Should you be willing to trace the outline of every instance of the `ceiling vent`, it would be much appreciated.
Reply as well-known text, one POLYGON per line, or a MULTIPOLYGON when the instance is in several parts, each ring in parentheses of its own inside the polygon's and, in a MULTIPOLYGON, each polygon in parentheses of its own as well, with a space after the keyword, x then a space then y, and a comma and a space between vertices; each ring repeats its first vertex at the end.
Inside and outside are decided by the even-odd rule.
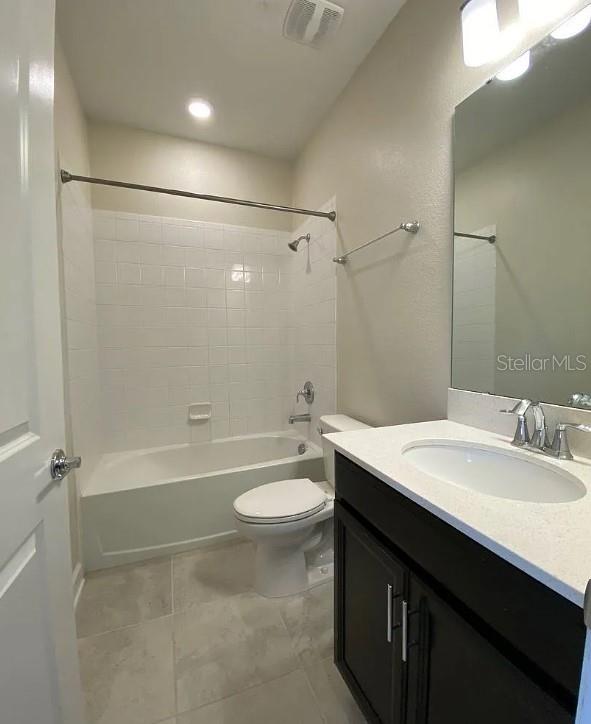
POLYGON ((291 4, 285 19, 283 33, 286 38, 317 48, 321 47, 337 30, 341 24, 344 13, 343 8, 326 0, 292 0, 291 4))

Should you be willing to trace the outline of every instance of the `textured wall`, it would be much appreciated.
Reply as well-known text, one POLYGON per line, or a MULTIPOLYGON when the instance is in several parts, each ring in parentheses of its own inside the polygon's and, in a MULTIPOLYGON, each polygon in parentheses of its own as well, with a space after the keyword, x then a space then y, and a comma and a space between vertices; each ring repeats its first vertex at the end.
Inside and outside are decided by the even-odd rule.
MULTIPOLYGON (((292 163, 224 147, 182 139, 114 124, 91 122, 89 126, 89 136, 92 172, 94 176, 258 201, 288 206, 291 202, 292 163)), ((163 216, 274 229, 290 229, 291 217, 287 214, 205 201, 120 189, 95 186, 93 190, 93 208, 124 212, 163 216)))
MULTIPOLYGON (((299 158, 294 183, 294 200, 298 205, 319 206, 336 193, 340 214, 338 224, 341 245, 348 249, 392 228, 404 219, 419 218, 423 227, 417 238, 399 235, 359 254, 349 266, 338 270, 337 292, 338 320, 337 324, 338 410, 374 424, 391 424, 445 417, 447 389, 450 378, 450 334, 452 231, 452 119, 455 106, 493 74, 495 68, 469 69, 462 64, 459 0, 412 0, 405 5, 346 88, 299 158)), ((546 33, 540 27, 523 39, 523 48, 533 44, 546 33)))

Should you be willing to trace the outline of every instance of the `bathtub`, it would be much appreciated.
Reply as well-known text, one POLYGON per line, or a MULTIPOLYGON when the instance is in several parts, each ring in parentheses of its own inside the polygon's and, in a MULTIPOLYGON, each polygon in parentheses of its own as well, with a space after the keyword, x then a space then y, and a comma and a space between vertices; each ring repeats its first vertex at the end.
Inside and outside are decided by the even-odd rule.
POLYGON ((289 433, 272 433, 231 438, 196 444, 186 444, 103 455, 81 496, 82 534, 86 570, 100 569, 223 542, 238 537, 234 524, 232 503, 237 496, 258 485, 284 479, 306 477, 317 482, 325 478, 322 450, 314 444, 306 442, 306 451, 299 455, 298 447, 305 439, 289 433))

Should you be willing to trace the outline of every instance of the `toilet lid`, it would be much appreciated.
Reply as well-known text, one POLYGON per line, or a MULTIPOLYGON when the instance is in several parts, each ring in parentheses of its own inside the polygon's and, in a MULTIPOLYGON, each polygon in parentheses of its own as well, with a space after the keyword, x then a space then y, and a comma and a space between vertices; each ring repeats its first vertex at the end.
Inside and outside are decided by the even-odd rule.
POLYGON ((249 491, 238 497, 234 502, 234 509, 239 518, 269 523, 278 521, 295 520, 310 516, 325 507, 327 498, 324 492, 307 478, 281 481, 263 485, 249 491))

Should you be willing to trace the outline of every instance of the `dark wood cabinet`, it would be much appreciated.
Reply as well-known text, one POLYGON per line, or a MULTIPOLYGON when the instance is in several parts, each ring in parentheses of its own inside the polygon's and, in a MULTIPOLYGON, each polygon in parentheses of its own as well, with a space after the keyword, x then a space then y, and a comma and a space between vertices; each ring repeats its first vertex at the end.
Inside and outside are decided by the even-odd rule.
POLYGON ((337 500, 335 506, 335 658, 338 668, 370 723, 386 724, 573 724, 585 635, 583 611, 478 545, 402 496, 341 455, 337 456, 337 500), (529 606, 532 613, 526 621, 522 616, 529 606))
POLYGON ((401 609, 407 590, 406 569, 351 516, 340 509, 336 520, 335 539, 338 552, 339 567, 338 579, 341 583, 336 618, 342 626, 336 638, 338 650, 337 657, 340 667, 350 686, 354 687, 358 697, 363 697, 365 710, 375 721, 387 724, 400 724, 403 720, 403 667, 398 653, 401 643, 401 609))
POLYGON ((409 612, 408 690, 406 723, 411 724, 536 724, 572 724, 573 718, 566 710, 472 626, 447 603, 413 574, 410 579, 409 612))

